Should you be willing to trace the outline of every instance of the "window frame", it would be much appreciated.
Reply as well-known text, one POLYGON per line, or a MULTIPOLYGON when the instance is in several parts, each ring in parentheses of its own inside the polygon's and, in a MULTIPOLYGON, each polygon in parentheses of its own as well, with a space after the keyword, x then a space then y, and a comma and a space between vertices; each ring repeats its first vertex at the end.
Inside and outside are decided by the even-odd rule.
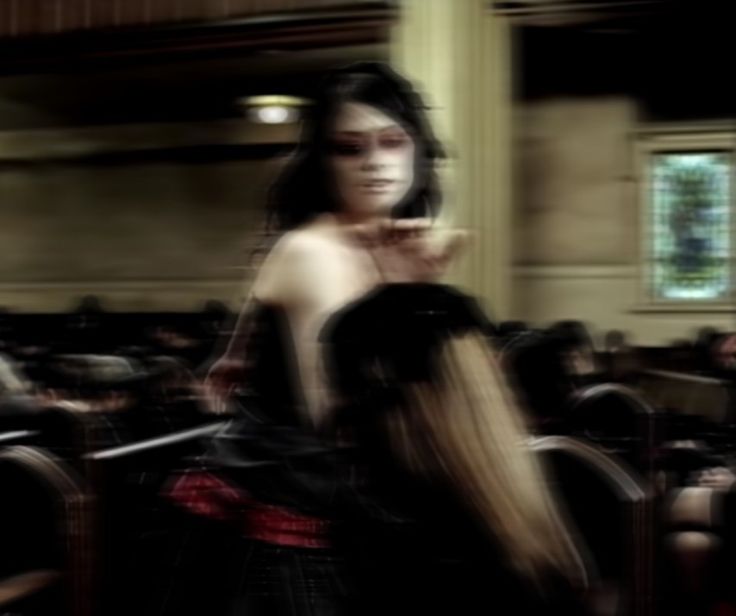
POLYGON ((644 130, 636 139, 635 152, 636 175, 638 179, 637 194, 639 252, 637 262, 637 304, 632 309, 636 312, 733 312, 736 308, 736 127, 720 128, 713 130, 701 127, 681 127, 677 130, 671 127, 644 130), (658 153, 714 152, 712 151, 726 151, 730 158, 729 207, 729 296, 722 300, 678 299, 669 300, 655 297, 652 282, 652 246, 650 241, 652 225, 651 221, 652 205, 651 195, 652 177, 651 155, 658 153))

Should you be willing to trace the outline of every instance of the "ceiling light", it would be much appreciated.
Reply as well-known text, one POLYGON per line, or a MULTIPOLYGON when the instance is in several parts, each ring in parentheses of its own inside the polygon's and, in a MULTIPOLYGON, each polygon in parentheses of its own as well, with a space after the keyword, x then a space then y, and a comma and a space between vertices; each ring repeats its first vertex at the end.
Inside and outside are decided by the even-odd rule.
POLYGON ((280 95, 261 95, 244 97, 237 101, 238 105, 245 110, 247 117, 254 122, 266 124, 281 124, 297 122, 300 117, 300 109, 310 103, 307 99, 292 96, 280 95))

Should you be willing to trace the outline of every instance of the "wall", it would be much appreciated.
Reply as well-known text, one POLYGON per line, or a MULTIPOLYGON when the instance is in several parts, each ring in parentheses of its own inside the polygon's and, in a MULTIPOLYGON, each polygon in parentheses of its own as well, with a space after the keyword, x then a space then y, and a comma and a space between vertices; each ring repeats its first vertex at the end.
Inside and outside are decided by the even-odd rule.
POLYGON ((734 315, 722 312, 657 313, 641 310, 637 267, 639 234, 636 178, 633 157, 639 110, 633 100, 623 96, 545 99, 520 105, 515 118, 515 151, 514 272, 513 281, 514 317, 536 324, 571 318, 585 320, 597 334, 613 328, 626 330, 637 344, 666 344, 676 338, 691 337, 695 329, 707 325, 734 330, 734 315))
POLYGON ((0 227, 0 304, 19 311, 52 311, 69 309, 83 294, 99 294, 107 307, 116 310, 196 310, 209 298, 237 304, 241 295, 251 253, 261 238, 265 193, 283 159, 279 157, 209 160, 151 158, 145 147, 154 143, 175 148, 205 143, 204 132, 216 143, 235 143, 284 143, 294 139, 294 129, 275 128, 273 134, 256 134, 252 128, 238 135, 237 124, 214 123, 197 126, 140 126, 10 133, 0 134, 0 207, 3 223, 0 227), (103 151, 129 153, 125 158, 100 162, 103 151), (136 150, 143 158, 137 161, 136 150))

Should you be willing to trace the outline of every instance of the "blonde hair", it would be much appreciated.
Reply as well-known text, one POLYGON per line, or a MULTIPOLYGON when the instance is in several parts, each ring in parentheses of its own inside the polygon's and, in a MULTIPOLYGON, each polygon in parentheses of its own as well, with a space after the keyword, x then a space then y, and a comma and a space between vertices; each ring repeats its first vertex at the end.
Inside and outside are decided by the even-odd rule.
POLYGON ((445 340, 435 358, 436 373, 432 381, 414 382, 402 385, 403 401, 386 418, 387 437, 394 453, 409 471, 428 477, 446 479, 495 540, 516 569, 538 583, 548 573, 556 570, 578 587, 587 584, 584 567, 545 485, 542 471, 538 462, 526 446, 527 434, 522 415, 484 338, 479 333, 467 333, 445 340))

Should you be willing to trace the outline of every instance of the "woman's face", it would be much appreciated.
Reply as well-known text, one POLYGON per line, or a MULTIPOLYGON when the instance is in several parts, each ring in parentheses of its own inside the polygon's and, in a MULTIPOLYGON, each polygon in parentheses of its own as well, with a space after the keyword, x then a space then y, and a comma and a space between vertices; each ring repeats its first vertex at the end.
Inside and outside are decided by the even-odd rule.
POLYGON ((389 215, 392 207, 399 203, 408 193, 414 181, 415 157, 415 144, 413 138, 401 124, 375 107, 360 103, 345 103, 339 109, 329 137, 329 165, 333 174, 334 184, 343 213, 358 219, 389 215))

